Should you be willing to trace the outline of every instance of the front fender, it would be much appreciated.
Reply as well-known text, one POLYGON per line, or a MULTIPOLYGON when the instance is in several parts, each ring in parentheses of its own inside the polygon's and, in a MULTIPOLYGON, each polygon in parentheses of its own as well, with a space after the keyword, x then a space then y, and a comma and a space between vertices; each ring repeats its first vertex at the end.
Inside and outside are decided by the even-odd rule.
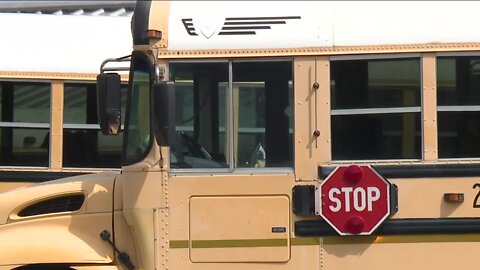
POLYGON ((43 263, 112 263, 114 254, 111 246, 99 237, 101 230, 112 230, 113 190, 116 174, 96 174, 79 176, 52 181, 17 189, 0 194, 0 262, 0 266, 43 263), (71 211, 68 205, 60 205, 69 203, 69 196, 78 196, 83 194, 84 200, 77 208, 71 211), (24 215, 26 208, 42 210, 37 214, 33 211, 28 211, 28 215, 24 215), (56 200, 59 198, 67 198, 64 200, 56 200))

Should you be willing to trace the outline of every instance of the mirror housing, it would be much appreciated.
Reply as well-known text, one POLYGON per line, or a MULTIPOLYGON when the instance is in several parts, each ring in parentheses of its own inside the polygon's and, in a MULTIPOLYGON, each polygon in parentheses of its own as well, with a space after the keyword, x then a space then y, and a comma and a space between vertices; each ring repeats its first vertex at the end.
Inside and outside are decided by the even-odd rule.
POLYGON ((121 130, 121 79, 119 74, 115 73, 102 73, 97 76, 97 110, 100 129, 103 134, 110 135, 117 135, 121 130))
POLYGON ((170 81, 162 82, 154 84, 152 91, 153 125, 154 132, 157 143, 159 146, 166 145, 171 145, 174 143, 176 135, 175 124, 175 86, 174 82, 170 81))

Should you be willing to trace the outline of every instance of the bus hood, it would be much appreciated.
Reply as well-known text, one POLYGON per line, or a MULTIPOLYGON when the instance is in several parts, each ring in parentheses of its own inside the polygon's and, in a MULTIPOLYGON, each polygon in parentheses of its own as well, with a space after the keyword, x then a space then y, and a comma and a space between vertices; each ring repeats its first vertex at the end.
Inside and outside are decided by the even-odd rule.
POLYGON ((51 181, 11 190, 4 193, 0 193, 0 225, 16 222, 24 221, 48 216, 65 215, 65 214, 74 215, 94 213, 111 213, 113 206, 113 194, 114 180, 120 173, 106 173, 104 174, 88 174, 51 181))

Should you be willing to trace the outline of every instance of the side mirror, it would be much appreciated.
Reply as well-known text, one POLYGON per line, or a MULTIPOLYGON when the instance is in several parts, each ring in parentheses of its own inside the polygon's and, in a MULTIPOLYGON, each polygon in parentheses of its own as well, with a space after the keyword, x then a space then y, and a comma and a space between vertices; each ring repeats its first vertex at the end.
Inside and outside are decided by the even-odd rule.
POLYGON ((100 128, 102 133, 108 135, 117 135, 121 130, 121 79, 119 74, 115 73, 102 73, 97 76, 97 109, 100 128))
POLYGON ((167 82, 161 82, 157 84, 154 84, 152 91, 153 122, 153 126, 156 140, 159 145, 171 145, 174 143, 176 134, 175 127, 175 86, 174 82, 169 81, 167 82))

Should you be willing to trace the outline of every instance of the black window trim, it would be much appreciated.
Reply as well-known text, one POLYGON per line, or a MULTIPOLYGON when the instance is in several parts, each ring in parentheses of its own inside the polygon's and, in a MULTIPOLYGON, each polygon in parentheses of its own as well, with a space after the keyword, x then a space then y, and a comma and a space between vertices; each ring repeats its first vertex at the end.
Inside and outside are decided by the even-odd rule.
POLYGON ((138 51, 132 51, 131 62, 129 74, 129 80, 127 94, 127 100, 125 118, 125 125, 123 140, 122 162, 122 166, 127 166, 132 165, 139 162, 147 157, 151 150, 153 144, 154 136, 152 127, 153 123, 152 115, 152 99, 150 98, 153 81, 154 68, 154 64, 151 57, 144 52, 138 51), (133 72, 135 67, 135 63, 136 59, 141 59, 141 61, 145 61, 149 66, 150 75, 149 82, 149 93, 150 111, 149 115, 150 119, 150 137, 148 145, 143 153, 135 155, 128 157, 126 153, 127 153, 128 134, 128 130, 130 118, 131 103, 133 80, 133 72))

